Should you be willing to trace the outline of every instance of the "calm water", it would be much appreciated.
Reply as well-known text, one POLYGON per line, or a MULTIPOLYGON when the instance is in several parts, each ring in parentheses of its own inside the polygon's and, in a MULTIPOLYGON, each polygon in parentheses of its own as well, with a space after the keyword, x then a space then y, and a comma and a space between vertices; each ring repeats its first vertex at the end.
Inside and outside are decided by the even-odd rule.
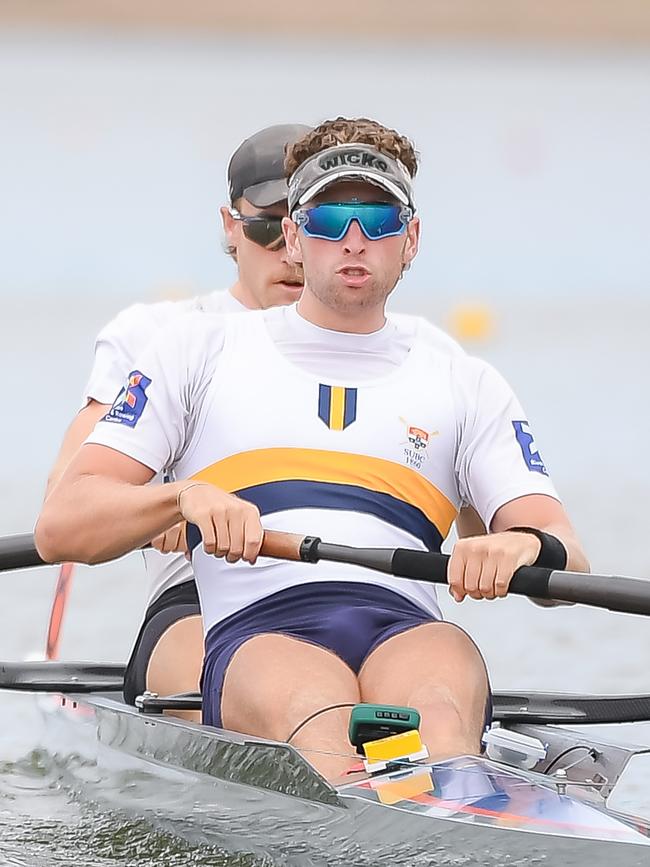
POLYGON ((309 124, 337 115, 375 117, 411 136, 422 156, 416 191, 425 227, 425 244, 407 287, 425 286, 438 297, 516 298, 538 292, 538 303, 547 298, 635 295, 642 298, 650 285, 649 233, 646 204, 650 197, 650 53, 646 47, 596 48, 497 45, 341 40, 335 53, 316 39, 214 38, 21 31, 0 32, 0 292, 120 292, 128 300, 157 285, 218 285, 231 277, 226 258, 215 254, 217 210, 225 195, 224 166, 241 139, 267 124, 302 121, 309 124))
MULTIPOLYGON (((493 339, 477 349, 496 364, 514 385, 534 422, 538 442, 597 571, 650 575, 646 517, 650 477, 645 433, 650 422, 645 378, 650 367, 650 348, 645 335, 650 307, 618 305, 556 306, 553 311, 511 306, 494 312, 498 328, 493 339)), ((6 458, 0 470, 0 534, 31 529, 47 472, 63 429, 74 410, 90 359, 91 336, 116 306, 115 302, 65 297, 58 302, 4 303, 0 331, 0 368, 3 372, 3 424, 0 428, 0 451, 6 458)), ((23 865, 159 865, 224 863, 215 852, 190 847, 152 831, 140 823, 117 819, 97 805, 86 805, 61 789, 48 757, 34 752, 39 740, 40 718, 30 697, 3 694, 0 745, 0 864, 23 865)), ((473 634, 485 653, 495 686, 613 692, 650 691, 647 663, 647 621, 584 609, 541 610, 524 600, 510 599, 496 603, 445 604, 447 613, 473 634)), ((143 609, 145 590, 139 559, 134 555, 110 566, 78 569, 65 626, 62 656, 75 659, 124 660, 143 609)), ((56 570, 40 569, 3 576, 3 604, 0 608, 0 659, 21 659, 41 652, 56 570)), ((648 727, 636 726, 629 737, 650 742, 648 727)), ((421 309, 436 317, 442 312, 422 301, 421 309)))

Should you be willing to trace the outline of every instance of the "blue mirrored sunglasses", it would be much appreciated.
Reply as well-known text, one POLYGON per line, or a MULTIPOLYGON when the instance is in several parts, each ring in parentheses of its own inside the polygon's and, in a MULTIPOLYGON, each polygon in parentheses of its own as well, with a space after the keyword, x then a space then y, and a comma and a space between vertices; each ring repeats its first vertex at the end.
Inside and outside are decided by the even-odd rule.
POLYGON ((345 236, 353 220, 357 221, 364 235, 370 240, 374 240, 401 235, 414 214, 410 207, 386 203, 371 202, 353 203, 324 203, 312 208, 300 208, 293 212, 293 219, 308 237, 334 241, 339 241, 345 236))

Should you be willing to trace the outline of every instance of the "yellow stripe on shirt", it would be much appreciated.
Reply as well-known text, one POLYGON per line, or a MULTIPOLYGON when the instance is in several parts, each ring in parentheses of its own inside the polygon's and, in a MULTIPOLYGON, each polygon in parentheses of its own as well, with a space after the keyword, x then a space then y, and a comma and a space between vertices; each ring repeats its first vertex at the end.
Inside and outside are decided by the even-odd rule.
POLYGON ((345 388, 341 386, 331 386, 331 393, 330 418, 330 429, 340 431, 344 429, 345 397, 345 388))
POLYGON ((385 459, 350 453, 324 450, 291 448, 271 448, 248 451, 229 456, 194 474, 193 478, 211 483, 231 493, 257 485, 290 480, 302 480, 353 485, 372 491, 390 495, 421 510, 445 538, 457 513, 456 508, 440 490, 421 474, 410 468, 385 459))

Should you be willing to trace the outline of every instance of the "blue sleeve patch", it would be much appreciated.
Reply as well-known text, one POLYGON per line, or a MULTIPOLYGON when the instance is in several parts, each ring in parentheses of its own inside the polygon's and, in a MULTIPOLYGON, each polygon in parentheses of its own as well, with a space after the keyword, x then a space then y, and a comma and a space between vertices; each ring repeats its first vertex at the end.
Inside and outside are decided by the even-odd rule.
POLYGON ((122 424, 134 428, 140 418, 148 400, 146 390, 152 381, 139 371, 134 371, 129 374, 127 382, 118 395, 110 410, 104 417, 104 421, 122 424))
POLYGON ((536 447, 535 441, 527 421, 523 420, 519 421, 512 421, 513 426, 517 440, 521 449, 524 460, 529 470, 535 472, 548 476, 548 472, 540 455, 536 447))

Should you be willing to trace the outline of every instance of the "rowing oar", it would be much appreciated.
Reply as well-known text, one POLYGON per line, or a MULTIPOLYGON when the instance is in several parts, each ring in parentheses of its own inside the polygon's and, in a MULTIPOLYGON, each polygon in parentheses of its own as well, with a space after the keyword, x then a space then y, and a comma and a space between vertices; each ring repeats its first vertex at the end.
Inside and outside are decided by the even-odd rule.
MULTIPOLYGON (((446 584, 449 556, 441 553, 399 548, 365 548, 327 543, 316 537, 266 531, 261 554, 278 559, 316 563, 322 560, 357 565, 394 576, 432 583, 446 584)), ((650 579, 579 573, 529 566, 517 569, 510 584, 509 593, 536 598, 583 604, 613 611, 650 616, 650 579)))
POLYGON ((45 658, 50 661, 58 658, 64 615, 71 588, 75 564, 71 563, 63 563, 60 567, 55 588, 46 635, 46 645, 45 658))
MULTIPOLYGON (((511 692, 495 691, 493 695, 493 719, 505 724, 524 723, 565 725, 570 724, 599 724, 646 722, 650 719, 650 695, 577 695, 531 691, 511 692)), ((43 662, 0 662, 0 692, 4 690, 25 692, 81 694, 96 693, 122 693, 126 666, 118 664, 66 661, 47 661, 43 662)), ((179 696, 158 697, 155 701, 161 710, 164 703, 169 710, 200 709, 201 694, 188 694, 179 696)))
MULTIPOLYGON (((446 584, 449 555, 434 552, 397 548, 374 548, 346 546, 324 542, 317 537, 297 535, 266 530, 260 555, 278 559, 316 563, 322 560, 356 565, 395 576, 433 583, 446 584)), ((650 580, 630 577, 579 573, 535 567, 521 567, 514 575, 509 588, 509 594, 582 604, 613 611, 650 616, 650 580)), ((0 538, 0 571, 45 565, 35 549, 31 533, 0 538)))

